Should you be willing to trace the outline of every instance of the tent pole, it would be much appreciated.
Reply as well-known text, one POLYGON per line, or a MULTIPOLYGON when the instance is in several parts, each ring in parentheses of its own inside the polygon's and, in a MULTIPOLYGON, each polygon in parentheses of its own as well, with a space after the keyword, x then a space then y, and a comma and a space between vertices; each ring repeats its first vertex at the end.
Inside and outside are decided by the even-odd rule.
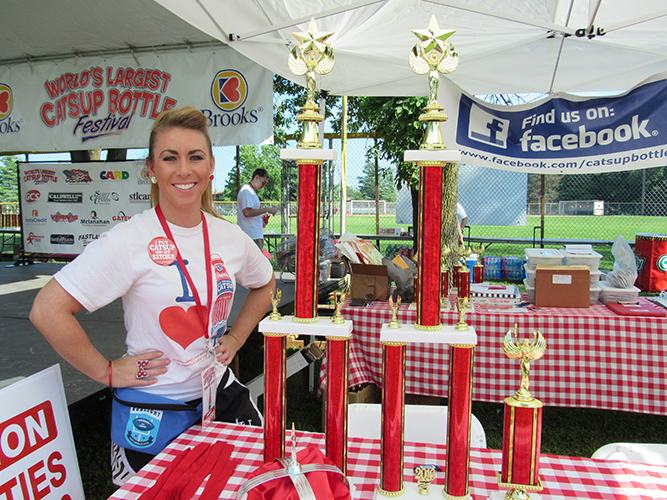
POLYGON ((341 163, 341 197, 340 234, 342 235, 346 230, 346 223, 347 191, 346 187, 347 181, 347 115, 348 111, 347 109, 348 103, 347 96, 343 96, 343 106, 342 129, 341 163))

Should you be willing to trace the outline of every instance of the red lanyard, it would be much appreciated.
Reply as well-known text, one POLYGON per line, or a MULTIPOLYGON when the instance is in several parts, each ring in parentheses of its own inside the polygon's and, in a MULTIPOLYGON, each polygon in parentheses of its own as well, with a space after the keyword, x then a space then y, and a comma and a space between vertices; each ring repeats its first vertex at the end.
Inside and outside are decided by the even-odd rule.
MULTIPOLYGON (((205 338, 209 338, 209 330, 208 332, 209 318, 208 311, 203 307, 197 290, 179 251, 175 240, 159 205, 156 205, 156 213, 161 225, 167 237, 173 242, 176 247, 178 263, 192 291, 195 300, 198 313, 204 328, 204 334, 205 338)), ((207 303, 209 308, 211 307, 213 286, 212 282, 211 257, 209 237, 206 220, 203 211, 201 215, 203 230, 205 263, 207 282, 207 303)))

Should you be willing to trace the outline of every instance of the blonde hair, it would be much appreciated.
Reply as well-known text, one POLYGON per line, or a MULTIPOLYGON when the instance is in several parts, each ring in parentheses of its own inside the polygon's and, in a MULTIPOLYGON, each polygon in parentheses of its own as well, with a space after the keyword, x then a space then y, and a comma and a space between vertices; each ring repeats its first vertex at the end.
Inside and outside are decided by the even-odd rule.
MULTIPOLYGON (((197 131, 203 134, 206 140, 209 155, 211 159, 213 158, 212 145, 210 137, 208 133, 208 120, 200 111, 193 107, 187 106, 165 111, 156 119, 152 127, 149 139, 148 156, 146 160, 147 165, 154 163, 154 149, 157 138, 161 133, 173 128, 179 128, 197 131)), ((216 217, 221 218, 213 208, 212 187, 210 181, 207 187, 201 198, 201 209, 210 214, 216 217)), ((159 201, 159 188, 157 184, 151 184, 150 202, 152 207, 156 206, 159 201)))

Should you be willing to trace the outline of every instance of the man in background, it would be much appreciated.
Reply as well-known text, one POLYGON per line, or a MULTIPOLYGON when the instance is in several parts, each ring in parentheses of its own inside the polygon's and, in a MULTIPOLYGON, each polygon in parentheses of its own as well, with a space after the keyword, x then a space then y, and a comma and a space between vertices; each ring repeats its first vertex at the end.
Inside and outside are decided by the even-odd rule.
POLYGON ((464 245, 464 241, 463 234, 462 230, 467 224, 468 219, 467 214, 463 207, 460 203, 457 203, 457 216, 458 228, 457 226, 458 231, 459 245, 464 245))
POLYGON ((266 207, 262 208, 257 193, 260 190, 268 183, 269 179, 268 173, 265 169, 259 168, 254 171, 250 182, 242 186, 237 197, 237 221, 242 230, 251 237, 260 249, 263 249, 264 237, 263 239, 264 216, 268 219, 268 215, 275 215, 278 210, 274 207, 266 207))

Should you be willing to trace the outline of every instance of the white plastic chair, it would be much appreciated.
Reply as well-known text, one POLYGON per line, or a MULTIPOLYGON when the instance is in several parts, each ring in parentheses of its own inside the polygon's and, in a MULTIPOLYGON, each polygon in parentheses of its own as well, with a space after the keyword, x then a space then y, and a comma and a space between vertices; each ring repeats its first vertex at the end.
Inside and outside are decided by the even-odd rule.
POLYGON ((593 453, 592 458, 597 459, 644 463, 656 465, 667 465, 667 444, 624 443, 611 443, 601 447, 593 453))
MULTIPOLYGON (((431 405, 405 405, 404 441, 440 444, 446 444, 447 426, 447 407, 431 405)), ((381 439, 381 404, 350 404, 348 408, 348 436, 381 439)), ((473 414, 471 426, 471 447, 480 448, 487 448, 485 432, 479 420, 473 414)))

